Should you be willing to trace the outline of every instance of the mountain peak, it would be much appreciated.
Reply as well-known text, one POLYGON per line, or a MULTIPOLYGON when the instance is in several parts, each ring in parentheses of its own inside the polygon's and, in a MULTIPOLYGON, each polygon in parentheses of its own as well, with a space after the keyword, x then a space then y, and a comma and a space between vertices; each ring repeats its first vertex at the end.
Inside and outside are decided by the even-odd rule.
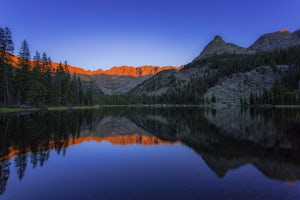
POLYGON ((213 41, 216 41, 214 42, 219 41, 223 41, 224 42, 223 38, 219 35, 217 35, 215 36, 213 41))
POLYGON ((246 48, 241 47, 231 43, 226 43, 221 36, 217 35, 216 35, 212 41, 206 46, 199 56, 194 59, 195 60, 201 59, 202 58, 206 58, 213 55, 230 54, 242 54, 249 53, 246 48))
POLYGON ((265 34, 258 38, 258 39, 251 47, 250 45, 250 49, 264 51, 272 51, 276 49, 285 48, 293 46, 300 45, 300 31, 295 31, 297 32, 291 33, 288 29, 284 29, 276 32, 270 33, 265 34))

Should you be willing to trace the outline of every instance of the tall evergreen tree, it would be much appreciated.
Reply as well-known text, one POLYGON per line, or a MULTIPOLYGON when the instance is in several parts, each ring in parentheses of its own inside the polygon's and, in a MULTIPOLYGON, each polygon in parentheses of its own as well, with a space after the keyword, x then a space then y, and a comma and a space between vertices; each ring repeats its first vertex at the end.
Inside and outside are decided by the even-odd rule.
POLYGON ((64 68, 61 62, 60 62, 56 69, 54 80, 54 86, 55 90, 53 92, 53 102, 56 104, 61 104, 62 102, 63 90, 64 72, 64 68))
POLYGON ((0 89, 1 93, 0 95, 1 99, 0 99, 4 104, 8 103, 10 99, 9 82, 9 73, 8 71, 9 69, 7 64, 10 60, 10 55, 8 54, 12 54, 14 50, 14 45, 12 39, 12 35, 10 29, 6 27, 5 29, 0 28, 0 74, 1 72, 0 78, 0 82, 1 86, 0 89))
POLYGON ((37 50, 36 53, 33 59, 34 63, 34 68, 37 68, 37 72, 38 71, 42 70, 40 69, 41 67, 41 59, 40 54, 37 50))
POLYGON ((20 103, 24 103, 26 99, 27 92, 29 88, 29 76, 31 64, 30 61, 30 55, 29 46, 25 39, 21 46, 19 53, 19 65, 21 68, 21 70, 18 75, 17 81, 18 87, 19 101, 20 103))
POLYGON ((62 90, 63 98, 62 96, 63 100, 62 98, 64 104, 71 103, 70 100, 70 87, 71 83, 70 85, 71 79, 69 69, 67 61, 65 61, 64 64, 64 78, 62 86, 62 90))
POLYGON ((48 62, 52 60, 48 58, 46 53, 44 53, 42 54, 40 70, 42 77, 43 86, 45 89, 46 93, 44 97, 45 99, 45 103, 48 104, 52 103, 52 73, 51 64, 52 63, 48 62))
POLYGON ((52 61, 51 57, 49 55, 48 60, 48 64, 46 70, 47 73, 51 75, 52 75, 53 71, 54 72, 52 64, 53 64, 52 61))
POLYGON ((66 74, 69 74, 70 73, 68 65, 68 62, 66 60, 64 63, 64 70, 66 74))
POLYGON ((5 68, 5 56, 6 46, 4 30, 0 27, 0 99, 1 103, 4 103, 5 91, 5 78, 4 74, 5 68))
POLYGON ((30 73, 29 90, 27 94, 27 101, 34 105, 41 105, 45 103, 45 100, 47 93, 45 86, 43 83, 43 80, 41 70, 41 60, 39 52, 36 52, 36 54, 34 57, 34 64, 32 72, 30 73))
POLYGON ((5 38, 6 46, 6 50, 7 52, 12 54, 14 50, 14 46, 12 38, 12 34, 9 28, 7 27, 5 27, 4 30, 5 38))
POLYGON ((53 79, 52 75, 53 73, 52 69, 53 69, 52 65, 52 61, 50 57, 48 57, 47 60, 46 71, 44 75, 45 76, 47 91, 47 96, 46 100, 47 99, 46 103, 50 105, 51 104, 53 104, 53 97, 52 95, 55 89, 53 83, 53 79))
POLYGON ((41 73, 45 74, 47 70, 48 62, 47 54, 44 52, 42 55, 41 61, 41 65, 40 67, 41 69, 40 68, 41 73))

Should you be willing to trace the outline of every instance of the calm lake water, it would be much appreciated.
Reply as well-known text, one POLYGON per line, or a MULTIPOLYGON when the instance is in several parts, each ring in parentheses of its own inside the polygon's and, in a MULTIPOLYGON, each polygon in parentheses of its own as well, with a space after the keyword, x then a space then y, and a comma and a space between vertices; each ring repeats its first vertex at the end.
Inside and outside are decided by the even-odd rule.
POLYGON ((234 200, 261 199, 300 200, 300 110, 277 110, 273 109, 251 110, 231 109, 215 111, 192 108, 167 108, 163 109, 129 108, 107 108, 96 110, 28 113, 0 115, 0 199, 9 200, 32 200, 123 199, 227 199, 234 200))

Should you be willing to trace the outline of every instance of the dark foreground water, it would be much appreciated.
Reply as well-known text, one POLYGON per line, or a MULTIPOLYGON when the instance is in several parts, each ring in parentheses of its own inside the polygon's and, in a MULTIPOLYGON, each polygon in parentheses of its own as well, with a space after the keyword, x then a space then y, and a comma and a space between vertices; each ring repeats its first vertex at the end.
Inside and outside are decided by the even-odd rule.
POLYGON ((149 109, 133 108, 107 108, 102 110, 27 113, 0 115, 0 199, 9 200, 30 200, 125 199, 229 199, 234 200, 261 199, 300 200, 300 110, 244 110, 236 109, 216 111, 188 108, 149 109))

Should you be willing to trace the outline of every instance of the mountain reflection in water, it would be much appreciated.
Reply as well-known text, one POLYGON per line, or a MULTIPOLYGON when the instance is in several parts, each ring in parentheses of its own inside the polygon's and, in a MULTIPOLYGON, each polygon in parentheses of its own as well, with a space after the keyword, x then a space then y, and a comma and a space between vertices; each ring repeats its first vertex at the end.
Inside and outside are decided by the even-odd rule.
POLYGON ((229 170, 233 170, 250 163, 257 168, 264 176, 291 184, 295 184, 300 178, 300 111, 294 110, 276 110, 272 109, 258 110, 248 110, 232 109, 215 111, 191 108, 169 108, 165 109, 141 108, 105 108, 98 110, 28 113, 0 115, 0 191, 0 195, 5 193, 7 183, 11 174, 10 171, 13 166, 20 180, 24 178, 28 161, 32 164, 33 168, 46 165, 47 160, 51 159, 50 152, 55 151, 60 155, 66 155, 68 146, 81 144, 88 141, 100 142, 108 142, 114 145, 163 145, 183 144, 193 149, 205 162, 210 169, 219 177, 224 177, 229 170))

